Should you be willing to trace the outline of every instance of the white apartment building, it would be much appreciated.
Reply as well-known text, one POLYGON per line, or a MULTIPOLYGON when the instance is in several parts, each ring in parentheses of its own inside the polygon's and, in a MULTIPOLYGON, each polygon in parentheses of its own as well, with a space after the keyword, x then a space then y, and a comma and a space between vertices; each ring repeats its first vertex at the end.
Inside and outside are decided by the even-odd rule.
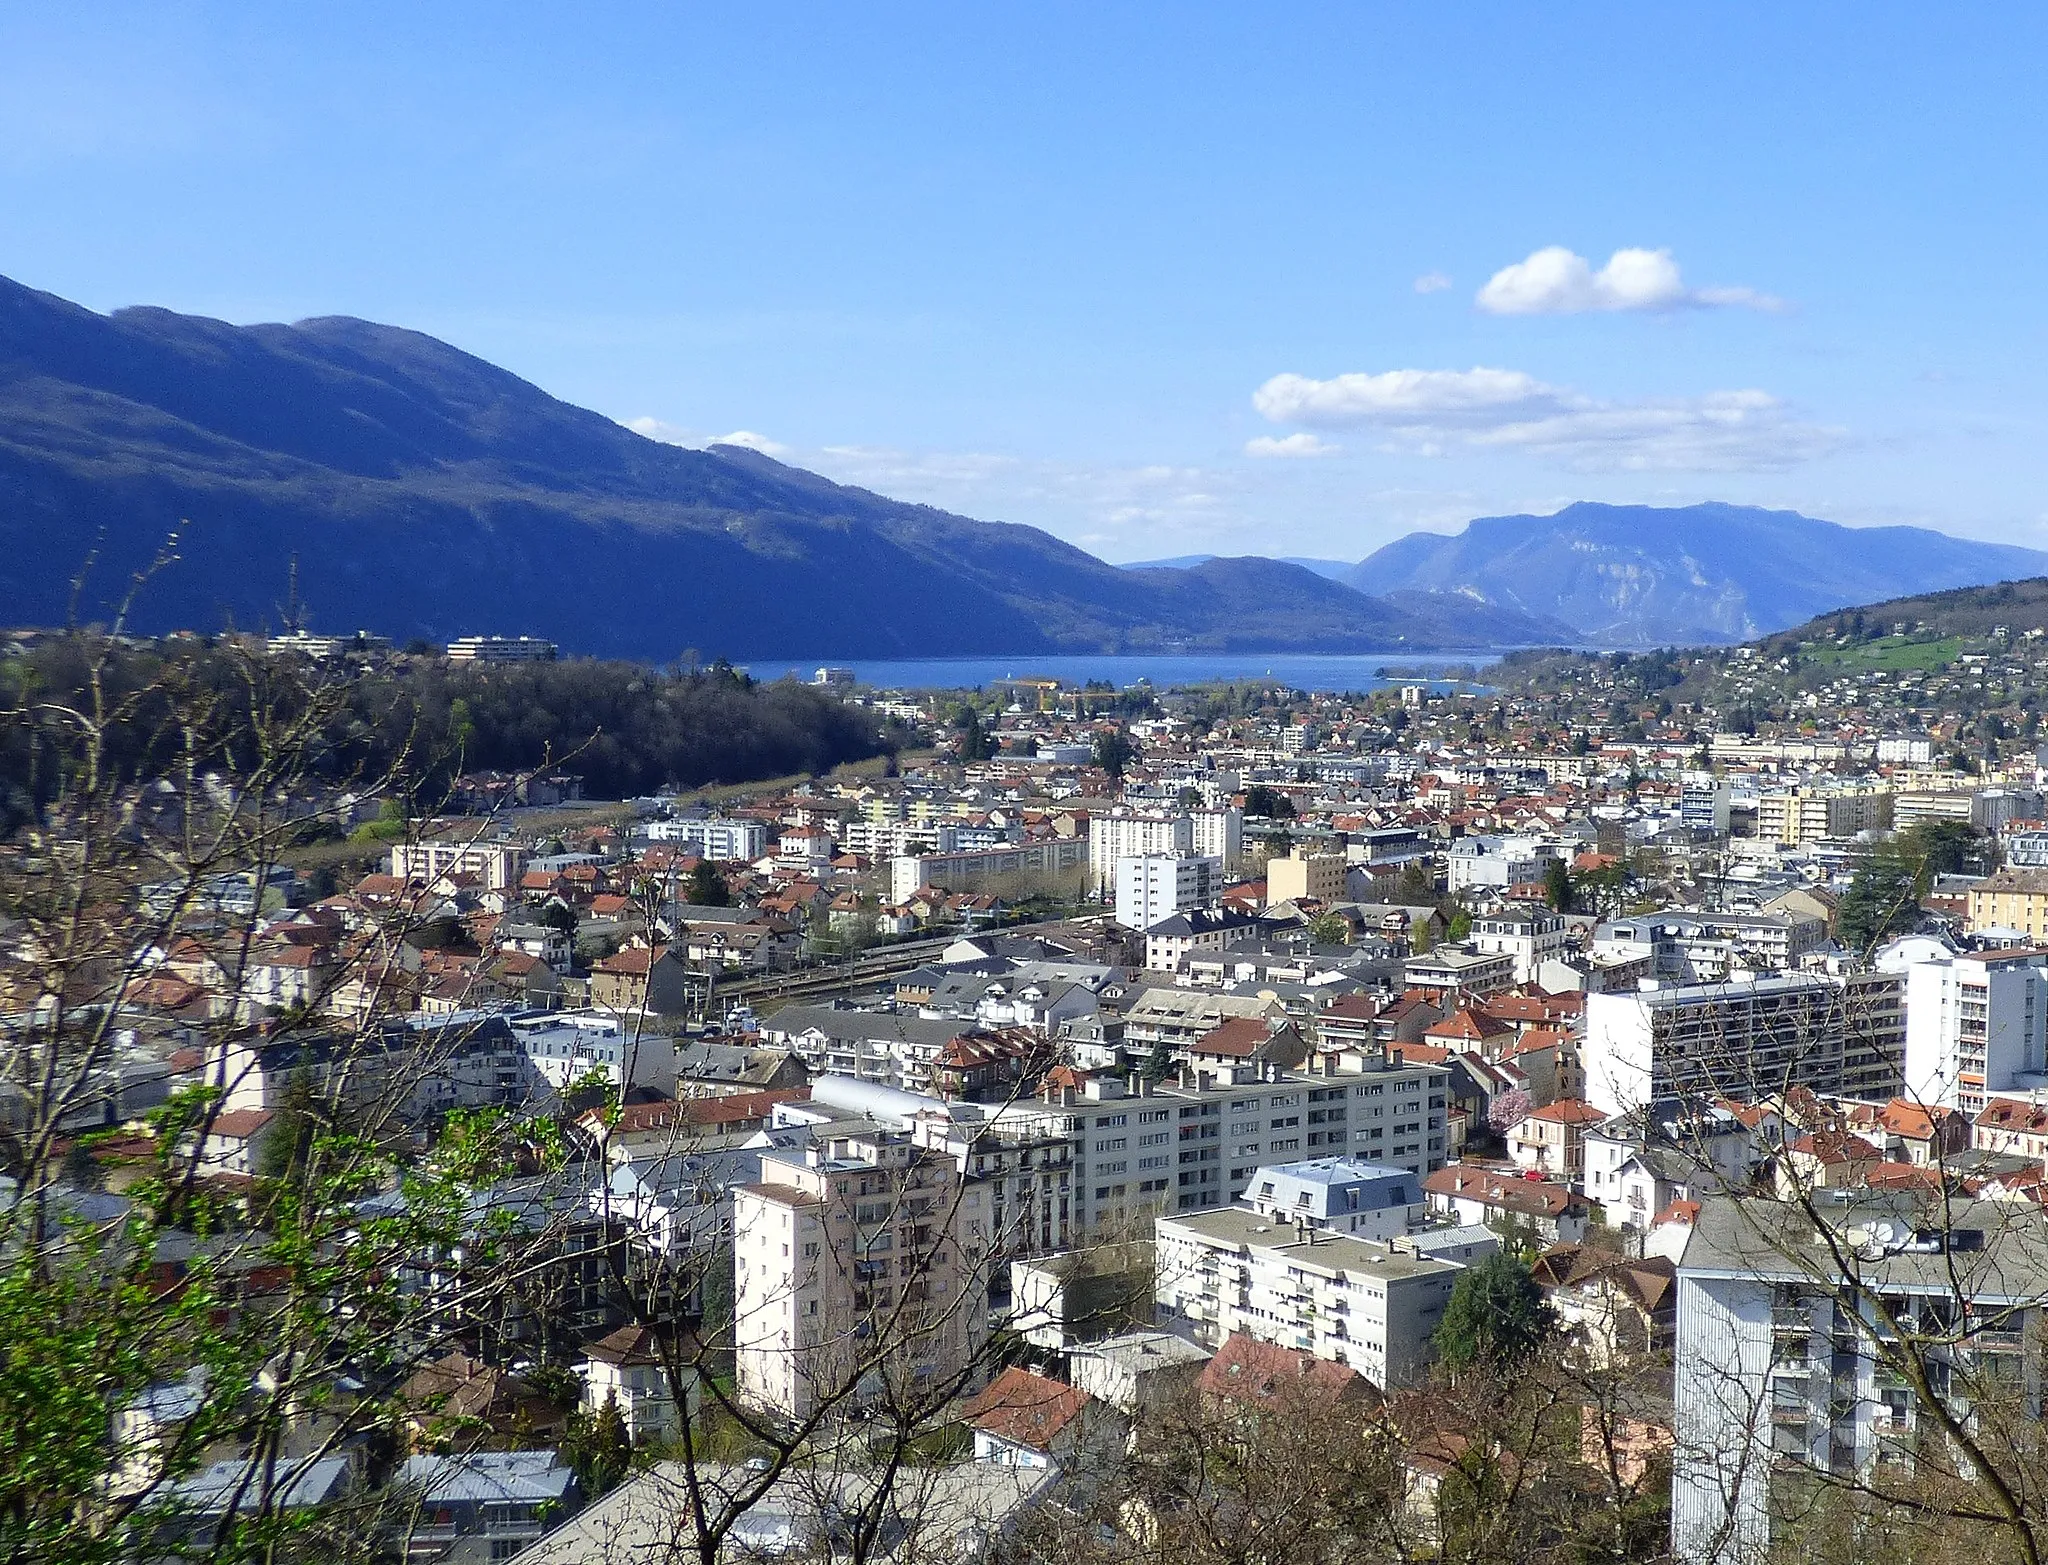
POLYGON ((1433 1358, 1432 1338, 1462 1266, 1399 1252, 1385 1244, 1268 1219, 1256 1211, 1235 1208, 1157 1220, 1155 1310, 1158 1321, 1214 1350, 1234 1331, 1350 1366, 1384 1389, 1412 1384, 1433 1358))
POLYGON ((735 1191, 735 1350, 738 1390, 747 1401, 776 1416, 799 1420, 850 1382, 861 1386, 855 1400, 880 1395, 892 1378, 928 1394, 968 1374, 986 1338, 989 1227, 983 1187, 961 1181, 951 1159, 915 1144, 910 1133, 872 1128, 817 1138, 799 1152, 763 1151, 761 1180, 735 1191))
POLYGON ((1585 1037, 1581 1050, 1587 1100, 1607 1114, 1622 1114, 1673 1095, 1754 1100, 1796 1085, 1827 1094, 1886 1099, 1898 1092, 1905 1063, 1903 986, 1897 974, 1869 973, 1839 977, 1800 972, 1717 984, 1671 985, 1648 978, 1637 991, 1588 994, 1585 1037))
POLYGON ((1142 931, 1177 913, 1210 907, 1220 896, 1223 883, 1222 860, 1215 857, 1187 853, 1125 856, 1116 861, 1115 918, 1126 929, 1142 931))
POLYGON ((2034 949, 1967 953, 1913 963, 1906 968, 1905 1094, 1917 1101, 1977 1114, 1989 1098, 2048 1084, 2048 953, 2034 949))
POLYGON ((901 904, 929 885, 957 891, 974 889, 987 882, 1008 877, 1053 876, 1089 862, 1089 838, 1055 838, 992 850, 901 856, 891 859, 891 900, 901 904))
POLYGON ((1467 944, 1475 952, 1513 957, 1515 984, 1532 983, 1545 963, 1565 957, 1573 948, 1573 941, 1564 917, 1545 909, 1530 909, 1474 918, 1467 944))
POLYGON ((445 875, 464 873, 476 875, 488 890, 501 891, 515 887, 523 875, 527 856, 525 848, 504 842, 457 839, 394 843, 390 857, 390 874, 396 878, 430 885, 445 875))
POLYGON ((552 1012, 509 1018, 507 1026, 535 1072, 560 1093, 595 1073, 615 1088, 645 1086, 672 1091, 676 1080, 674 1039, 665 1032, 636 1024, 636 1020, 608 1010, 552 1012))
POLYGON ((1911 1465, 1924 1459, 1919 1428, 1925 1415, 1912 1387, 1880 1348, 1889 1337, 1873 1302, 1881 1298, 1903 1332, 1921 1334, 1932 1389, 1965 1422, 1987 1401, 2018 1398, 2021 1416, 2039 1416, 2042 1296, 2048 1289, 2048 1216, 2030 1203, 1949 1201, 1939 1227, 1908 1198, 1837 1191, 1820 1216, 1839 1246, 1856 1254, 1857 1286, 1829 1274, 1828 1252, 1796 1205, 1719 1196, 1706 1199, 1678 1257, 1675 1371, 1676 1446, 1672 1493, 1674 1551, 1688 1565, 1745 1565, 1771 1556, 1774 1496, 1799 1492, 1801 1472, 1845 1484, 1887 1460, 1911 1465))
POLYGON ((1156 1084, 1097 1074, 1076 1087, 1048 1088, 1037 1101, 1005 1107, 1002 1116, 1040 1120, 1072 1142, 1073 1218, 1076 1234, 1132 1229, 1156 1213, 1184 1213, 1223 1207, 1243 1198, 1260 1167, 1341 1154, 1420 1178, 1445 1162, 1449 1070, 1436 1065, 1388 1065, 1383 1055, 1352 1052, 1337 1058, 1324 1073, 1299 1073, 1245 1066, 1213 1072, 1196 1070, 1156 1084))
POLYGON ((1549 863, 1556 861, 1570 862, 1572 851, 1566 844, 1530 836, 1465 836, 1452 841, 1447 858, 1448 889, 1453 896, 1474 888, 1504 889, 1512 885, 1542 882, 1549 863))
POLYGON ((742 862, 751 863, 765 856, 768 843, 766 825, 754 820, 686 816, 677 819, 652 822, 644 830, 649 841, 673 844, 691 851, 700 857, 723 863, 742 862))
POLYGON ((1117 863, 1121 858, 1156 855, 1194 854, 1218 859, 1226 871, 1235 869, 1242 859, 1242 814, 1233 808, 1170 813, 1139 813, 1120 809, 1090 818, 1087 844, 1090 889, 1097 896, 1109 896, 1114 890, 1117 863))
POLYGON ((1607 920, 1596 929, 1593 950, 1595 958, 1628 959, 1648 955, 1652 976, 1686 982, 1716 982, 1737 968, 1777 971, 1793 968, 1806 953, 1822 946, 1829 940, 1825 921, 1816 916, 1786 912, 1715 912, 1673 909, 1607 920))
POLYGON ((523 635, 518 637, 474 636, 459 638, 448 645, 445 655, 450 662, 469 662, 501 664, 557 660, 559 653, 558 645, 548 640, 523 635))

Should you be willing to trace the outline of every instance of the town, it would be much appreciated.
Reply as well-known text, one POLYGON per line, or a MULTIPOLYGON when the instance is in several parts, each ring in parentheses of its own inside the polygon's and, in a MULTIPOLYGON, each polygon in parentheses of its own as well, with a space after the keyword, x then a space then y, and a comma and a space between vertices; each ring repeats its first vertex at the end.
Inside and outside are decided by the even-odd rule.
MULTIPOLYGON (((1801 642, 1678 654, 1535 654, 1338 695, 1257 682, 1154 690, 1018 677, 971 691, 873 690, 827 665, 810 682, 904 748, 811 778, 593 800, 573 764, 456 777, 423 815, 373 779, 324 776, 317 744, 280 763, 294 720, 128 776, 75 730, 47 739, 78 757, 8 849, 6 1186, 20 1264, 131 1314, 97 1390, 62 1411, 87 1477, 37 1479, 19 1503, 153 1559, 268 1541, 424 1560, 600 1561, 660 1547, 798 1557, 1131 1558, 1166 1543, 1225 1559, 1205 1529, 1263 1528, 1256 1557, 1767 1559, 1889 1504, 1945 1507, 2003 1556, 1995 1493, 2036 1446, 2048 1266, 2048 752, 2034 750, 2048 649, 2037 630, 1969 638, 1847 623, 1801 642)), ((242 654, 309 707, 384 644, 277 637, 242 654)), ((471 638, 445 658, 488 669, 554 659, 535 638, 471 638)))

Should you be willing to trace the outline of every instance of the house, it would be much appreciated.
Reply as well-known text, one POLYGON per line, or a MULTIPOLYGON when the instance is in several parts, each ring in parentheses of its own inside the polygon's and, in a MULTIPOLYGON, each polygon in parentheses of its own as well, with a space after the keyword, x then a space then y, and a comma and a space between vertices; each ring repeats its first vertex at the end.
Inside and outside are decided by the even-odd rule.
POLYGON ((610 1400, 616 1407, 636 1448, 651 1439, 666 1439, 679 1429, 678 1405, 669 1371, 670 1361, 686 1380, 683 1417, 694 1417, 699 1392, 690 1352, 675 1353, 673 1346, 650 1328, 629 1324, 586 1346, 580 1366, 584 1383, 582 1405, 586 1413, 596 1413, 610 1400))
POLYGON ((202 1173, 253 1176, 259 1168, 263 1149, 277 1124, 276 1114, 270 1109, 249 1108, 217 1113, 206 1126, 199 1160, 202 1173))
POLYGON ((1527 1225, 1542 1244, 1576 1243, 1583 1239, 1589 1220, 1589 1204, 1563 1185, 1528 1175, 1518 1177, 1465 1164, 1451 1164, 1425 1175, 1423 1185, 1431 1210, 1453 1216, 1461 1224, 1485 1224, 1496 1229, 1527 1225))
POLYGON ((2035 1160, 2048 1161, 2048 1109, 2025 1101, 2006 1098, 1993 1098, 1975 1117, 1971 1144, 1975 1150, 2015 1154, 2035 1160))
POLYGON ((622 950, 593 964, 590 979, 590 1001, 593 1006, 616 1012, 648 1010, 665 1015, 685 1014, 692 1009, 702 981, 693 980, 680 956, 668 945, 634 947, 622 950))
POLYGON ((1229 1067, 1258 1064, 1276 1066, 1283 1069, 1298 1069, 1307 1058, 1308 1049, 1298 1024, 1275 1017, 1230 1017, 1187 1045, 1186 1058, 1194 1066, 1206 1068, 1229 1067))
POLYGON ((399 1473, 398 1484, 418 1497, 418 1517, 404 1532, 407 1565, 444 1562, 448 1565, 488 1565, 506 1559, 581 1509, 582 1493, 579 1479, 554 1450, 468 1451, 450 1455, 420 1454, 410 1456, 399 1473))
POLYGON ((1325 1410, 1338 1407, 1368 1406, 1378 1401, 1378 1389, 1354 1368, 1314 1354, 1263 1341, 1241 1332, 1232 1332, 1196 1378, 1196 1390, 1206 1403, 1245 1412, 1285 1415, 1292 1409, 1325 1410))
POLYGON ((164 1489, 161 1514, 154 1519, 154 1540, 163 1556, 202 1557, 229 1540, 221 1536, 224 1523, 251 1520, 260 1510, 284 1517, 309 1513, 337 1503, 353 1486, 356 1474, 351 1458, 339 1456, 279 1460, 268 1472, 263 1460, 254 1456, 220 1459, 164 1489))
POLYGON ((1669 1354, 1676 1327, 1676 1267, 1669 1257, 1626 1258, 1580 1245, 1562 1245, 1542 1253, 1532 1269, 1535 1280, 1549 1298, 1562 1323, 1595 1366, 1604 1367, 1648 1354, 1669 1354))
POLYGON ((1565 1099, 1534 1110, 1507 1133, 1508 1152, 1517 1167, 1577 1183, 1582 1180, 1584 1171, 1584 1137, 1587 1130, 1604 1122, 1609 1116, 1583 1100, 1565 1099))
POLYGON ((1105 1440, 1106 1411, 1091 1396, 1069 1384, 1010 1365, 967 1405, 964 1419, 974 1432, 974 1460, 981 1464, 1072 1471, 1083 1464, 1092 1435, 1106 1457, 1120 1445, 1120 1440, 1105 1440))
POLYGON ((416 1448, 433 1445, 454 1429, 465 1430, 465 1441, 475 1442, 477 1429, 488 1431, 488 1438, 516 1441, 558 1434, 566 1421, 566 1412, 516 1375, 457 1351, 421 1365, 400 1387, 397 1393, 409 1444, 416 1448))

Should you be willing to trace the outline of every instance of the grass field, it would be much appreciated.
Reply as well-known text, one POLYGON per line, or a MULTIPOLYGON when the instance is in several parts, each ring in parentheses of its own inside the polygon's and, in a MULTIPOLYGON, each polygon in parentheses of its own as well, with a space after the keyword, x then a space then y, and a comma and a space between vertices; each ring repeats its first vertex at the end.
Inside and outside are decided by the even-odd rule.
POLYGON ((1915 640, 1908 638, 1890 638, 1855 644, 1848 647, 1821 646, 1800 655, 1814 665, 1853 671, 1901 672, 1910 670, 1931 671, 1952 664, 1965 648, 1965 639, 1958 636, 1932 640, 1915 640))

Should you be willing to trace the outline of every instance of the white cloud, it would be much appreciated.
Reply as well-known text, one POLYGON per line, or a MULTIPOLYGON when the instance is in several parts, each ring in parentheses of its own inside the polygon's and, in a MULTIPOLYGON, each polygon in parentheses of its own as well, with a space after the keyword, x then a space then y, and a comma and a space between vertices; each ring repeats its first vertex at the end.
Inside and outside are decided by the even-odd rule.
POLYGON ((623 420, 625 427, 647 438, 664 443, 695 449, 703 449, 716 445, 740 446, 779 459, 789 454, 792 448, 759 433, 743 429, 724 434, 710 435, 685 429, 651 416, 642 416, 623 420))
POLYGON ((1564 247, 1550 245, 1497 272, 1476 294, 1478 308, 1493 314, 1564 314, 1597 312, 1669 310, 1686 306, 1779 309, 1783 303, 1767 294, 1743 287, 1687 288, 1669 249, 1618 249, 1597 272, 1587 259, 1564 247))
POLYGON ((1397 370, 1373 374, 1352 372, 1323 381, 1289 373, 1273 376, 1253 394, 1254 408, 1271 421, 1327 427, 1411 419, 1443 420, 1498 417, 1504 410, 1533 409, 1557 404, 1558 392, 1523 372, 1482 367, 1465 371, 1397 370))
POLYGON ((1414 291, 1419 294, 1429 294, 1449 290, 1453 285, 1453 280, 1446 274, 1440 271, 1431 271, 1416 278, 1413 285, 1414 291))
POLYGON ((764 435, 749 430, 741 429, 713 438, 706 445, 722 445, 744 447, 772 457, 778 457, 788 454, 791 448, 764 435))
POLYGON ((1439 457, 1457 448, 1525 451, 1582 472, 1700 471, 1730 472, 1779 470, 1830 454, 1847 444, 1846 431, 1801 420, 1778 398, 1756 389, 1715 392, 1698 397, 1609 402, 1540 381, 1519 371, 1478 367, 1468 371, 1401 370, 1317 380, 1293 374, 1276 375, 1254 392, 1254 407, 1273 422, 1377 429, 1390 450, 1439 457))
POLYGON ((1299 432, 1283 437, 1257 436, 1247 441, 1244 448, 1248 455, 1265 458, 1307 458, 1334 454, 1342 448, 1327 442, 1308 432, 1299 432))

